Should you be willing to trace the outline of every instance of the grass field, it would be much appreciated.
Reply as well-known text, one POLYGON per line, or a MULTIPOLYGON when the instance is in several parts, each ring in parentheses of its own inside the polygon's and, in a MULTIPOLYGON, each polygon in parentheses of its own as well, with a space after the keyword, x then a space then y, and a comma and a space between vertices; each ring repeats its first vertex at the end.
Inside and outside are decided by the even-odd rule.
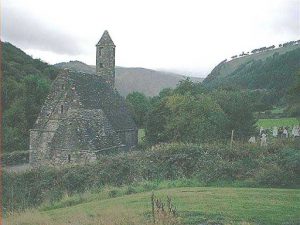
POLYGON ((287 108, 275 108, 271 110, 271 113, 274 114, 281 114, 285 112, 283 111, 287 108))
POLYGON ((139 129, 138 132, 138 143, 140 143, 140 144, 144 142, 145 132, 145 130, 143 129, 139 129))
MULTIPOLYGON (((178 210, 181 223, 175 224, 199 224, 205 221, 211 221, 204 224, 216 224, 213 222, 218 222, 224 224, 241 224, 245 225, 256 224, 265 225, 270 224, 274 225, 285 224, 299 224, 300 218, 300 190, 290 189, 239 188, 194 187, 179 188, 167 189, 155 191, 155 195, 164 199, 169 195, 173 199, 174 203, 178 210)), ((34 225, 60 225, 73 224, 71 225, 88 224, 93 225, 100 224, 129 225, 151 224, 150 214, 151 210, 150 198, 151 192, 140 193, 105 199, 99 199, 69 207, 54 209, 29 211, 7 217, 5 224, 16 225, 23 225, 27 224, 34 225)))
POLYGON ((260 127, 262 126, 264 128, 271 128, 275 126, 279 127, 282 126, 286 127, 287 126, 291 128, 295 125, 299 125, 299 120, 296 119, 298 118, 281 118, 279 119, 259 119, 257 123, 257 126, 260 127))

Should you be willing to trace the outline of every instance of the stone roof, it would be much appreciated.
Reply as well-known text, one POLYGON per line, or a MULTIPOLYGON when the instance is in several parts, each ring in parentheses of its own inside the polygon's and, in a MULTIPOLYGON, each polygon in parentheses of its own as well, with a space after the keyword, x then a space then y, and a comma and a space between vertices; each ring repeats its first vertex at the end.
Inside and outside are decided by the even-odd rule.
POLYGON ((103 78, 95 74, 86 74, 77 72, 69 71, 69 77, 72 81, 75 86, 76 92, 79 97, 80 102, 83 104, 81 108, 88 109, 101 109, 116 131, 120 130, 137 129, 137 128, 126 106, 124 98, 120 96, 118 92, 105 82, 103 78))
POLYGON ((107 30, 105 30, 102 36, 96 46, 114 46, 115 48, 115 45, 110 36, 107 30))

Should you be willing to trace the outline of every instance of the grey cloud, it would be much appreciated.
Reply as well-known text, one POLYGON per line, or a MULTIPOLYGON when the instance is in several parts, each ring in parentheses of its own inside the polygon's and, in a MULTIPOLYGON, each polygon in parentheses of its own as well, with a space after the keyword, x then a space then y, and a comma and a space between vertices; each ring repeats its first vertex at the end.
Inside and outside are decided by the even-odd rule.
POLYGON ((300 0, 291 0, 284 3, 277 13, 277 17, 274 19, 272 29, 276 32, 281 32, 288 33, 294 35, 300 35, 300 0))
POLYGON ((76 55, 81 52, 80 43, 75 37, 70 35, 65 32, 53 27, 41 23, 38 18, 33 17, 25 11, 21 9, 14 7, 8 7, 4 5, 2 9, 2 36, 3 40, 11 42, 17 45, 22 48, 41 50, 50 51, 55 53, 62 54, 76 55))

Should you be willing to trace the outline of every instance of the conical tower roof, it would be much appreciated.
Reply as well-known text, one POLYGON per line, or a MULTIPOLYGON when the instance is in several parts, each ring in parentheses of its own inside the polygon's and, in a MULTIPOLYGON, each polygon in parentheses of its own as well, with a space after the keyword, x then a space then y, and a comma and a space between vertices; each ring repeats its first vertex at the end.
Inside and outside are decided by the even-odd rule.
POLYGON ((105 30, 102 36, 96 46, 113 46, 115 47, 114 43, 111 38, 107 30, 105 30))

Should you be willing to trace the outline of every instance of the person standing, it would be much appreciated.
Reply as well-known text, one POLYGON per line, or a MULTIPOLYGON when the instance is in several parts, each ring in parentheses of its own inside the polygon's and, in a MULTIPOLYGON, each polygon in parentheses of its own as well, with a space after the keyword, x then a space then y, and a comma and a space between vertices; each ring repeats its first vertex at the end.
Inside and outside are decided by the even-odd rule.
POLYGON ((299 126, 294 126, 292 132, 292 136, 295 138, 299 138, 300 136, 300 131, 299 133, 300 129, 299 126))
POLYGON ((260 130, 260 134, 259 132, 260 136, 264 130, 264 129, 261 125, 260 130))
POLYGON ((273 128, 273 137, 277 137, 278 135, 278 129, 275 125, 273 128))
POLYGON ((283 131, 283 136, 286 138, 288 138, 288 131, 286 126, 283 131))
POLYGON ((283 127, 280 127, 278 131, 278 134, 280 138, 282 138, 283 132, 283 127))
POLYGON ((264 131, 261 136, 261 146, 263 147, 267 146, 267 136, 264 131))
POLYGON ((255 136, 254 136, 250 137, 251 138, 247 141, 251 144, 255 144, 256 142, 255 136))

